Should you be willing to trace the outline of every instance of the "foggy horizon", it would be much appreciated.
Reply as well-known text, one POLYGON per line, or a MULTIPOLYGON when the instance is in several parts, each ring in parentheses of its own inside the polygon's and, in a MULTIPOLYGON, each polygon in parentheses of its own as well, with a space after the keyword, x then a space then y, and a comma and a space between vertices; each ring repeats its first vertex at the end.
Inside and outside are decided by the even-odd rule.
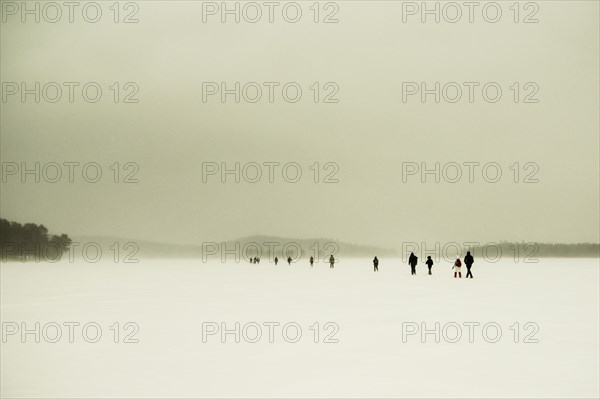
POLYGON ((2 185, 2 217, 21 222, 45 223, 51 230, 76 235, 112 235, 163 242, 197 242, 233 239, 258 233, 289 237, 332 237, 344 241, 389 247, 400 241, 480 241, 599 242, 599 207, 598 136, 599 80, 597 4, 589 1, 573 8, 544 2, 544 24, 512 24, 508 16, 496 24, 419 24, 417 15, 403 24, 394 24, 391 13, 402 8, 390 2, 372 8, 351 1, 342 4, 335 24, 315 24, 306 18, 298 23, 220 23, 218 14, 201 24, 202 2, 184 2, 170 9, 157 2, 145 2, 138 13, 138 24, 113 24, 106 18, 96 24, 20 24, 12 16, 2 26, 2 82, 25 82, 29 90, 38 82, 79 82, 73 103, 68 103, 65 85, 61 101, 35 103, 32 93, 21 103, 19 93, 7 96, 2 108, 0 157, 4 163, 40 163, 40 170, 50 162, 99 163, 103 176, 99 183, 86 183, 75 168, 75 183, 68 183, 66 166, 58 183, 32 182, 33 176, 7 175, 2 185), (424 104, 417 93, 403 102, 403 82, 424 82, 429 90, 437 83, 457 82, 464 95, 458 103, 435 102, 432 93, 424 104), (280 162, 271 184, 264 166, 261 180, 251 184, 252 168, 235 183, 231 174, 223 184, 218 173, 202 177, 203 162, 231 167, 240 162, 240 175, 248 163, 280 162), (205 82, 225 83, 227 89, 257 81, 263 89, 263 98, 255 103, 206 94, 205 82), (456 171, 450 166, 437 184, 430 174, 422 184, 420 172, 403 177, 404 164, 425 162, 428 169, 439 163, 440 175, 451 162, 461 166, 462 178, 456 183, 447 182, 456 171), (95 81, 103 88, 103 98, 95 104, 81 100, 80 86, 95 81), (282 101, 280 88, 287 82, 297 82, 304 92, 298 103, 282 101), (504 93, 498 103, 482 101, 481 86, 496 81, 504 93), (137 83, 136 103, 113 103, 112 82, 120 82, 121 98, 136 91, 125 82, 137 83), (294 162, 301 166, 302 179, 291 184, 282 178, 282 166, 294 162), (113 183, 111 165, 118 161, 122 180, 135 170, 124 164, 136 163, 135 183, 113 183), (501 180, 492 184, 483 179, 481 166, 493 163, 500 165, 501 180), (279 82, 273 103, 268 102, 265 82, 279 82), (478 82, 472 104, 464 82, 478 82), (465 162, 479 162, 470 183, 465 162), (495 45, 487 48, 473 36, 474 30, 495 45), (520 103, 513 103, 513 82, 520 85, 520 103), (314 104, 312 82, 319 82, 320 101, 314 104), (314 163, 318 162, 319 182, 315 183, 314 163), (522 103, 528 95, 538 103, 522 103), (32 56, 47 62, 30 63, 32 56), (523 182, 529 175, 536 183, 523 182))
MULTIPOLYGON (((142 241, 154 242, 163 244, 182 245, 200 245, 204 242, 233 242, 244 238, 261 237, 268 237, 279 238, 285 240, 308 240, 312 239, 319 240, 332 240, 336 242, 344 242, 349 244, 371 246, 379 246, 385 249, 393 249, 403 243, 416 241, 409 239, 397 241, 396 245, 386 246, 380 245, 376 242, 357 242, 341 239, 335 237, 317 236, 287 236, 272 234, 257 233, 240 236, 230 237, 226 237, 219 239, 186 242, 182 240, 180 241, 156 240, 137 237, 127 237, 116 234, 71 234, 75 237, 97 237, 99 236, 109 238, 132 239, 142 241)), ((586 241, 560 242, 550 241, 528 240, 494 239, 486 241, 471 239, 459 242, 478 242, 484 244, 506 242, 514 242, 512 243, 523 242, 549 243, 556 244, 598 244, 598 242, 586 241)), ((448 241, 442 242, 433 240, 424 242, 432 244, 436 242, 443 244, 447 242, 458 242, 460 241, 448 241)), ((420 245, 422 241, 417 241, 420 245)))

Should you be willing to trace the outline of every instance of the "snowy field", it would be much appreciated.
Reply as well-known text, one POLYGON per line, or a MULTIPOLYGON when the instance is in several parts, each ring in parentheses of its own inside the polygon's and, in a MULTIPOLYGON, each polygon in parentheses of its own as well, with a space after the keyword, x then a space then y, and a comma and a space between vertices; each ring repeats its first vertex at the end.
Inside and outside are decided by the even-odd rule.
POLYGON ((430 277, 421 263, 414 278, 408 266, 392 259, 380 259, 380 273, 373 273, 371 259, 342 260, 333 271, 321 262, 311 269, 305 261, 295 264, 203 263, 199 261, 146 260, 137 264, 5 263, 0 266, 2 335, 0 396, 5 397, 355 397, 599 397, 599 267, 598 259, 542 259, 537 265, 504 261, 494 264, 474 263, 474 280, 453 279, 450 264, 436 264, 430 277), (22 326, 35 331, 35 322, 40 322, 39 344, 35 332, 21 336, 22 326), (233 332, 222 337, 222 323, 233 332), (240 323, 238 344, 234 323, 240 323), (431 331, 422 336, 423 326, 431 331))

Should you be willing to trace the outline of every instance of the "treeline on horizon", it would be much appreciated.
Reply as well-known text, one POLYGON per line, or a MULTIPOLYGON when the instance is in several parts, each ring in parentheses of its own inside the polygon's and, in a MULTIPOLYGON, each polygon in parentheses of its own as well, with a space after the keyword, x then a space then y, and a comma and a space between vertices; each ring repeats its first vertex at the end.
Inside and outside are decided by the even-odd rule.
MULTIPOLYGON (((449 245, 448 251, 439 250, 446 255, 464 257, 469 249, 474 256, 481 258, 492 259, 498 257, 505 259, 515 258, 520 259, 528 259, 559 257, 578 257, 583 258, 600 257, 600 243, 578 243, 572 244, 560 243, 517 242, 501 241, 497 243, 491 243, 472 247, 449 245)), ((404 258, 406 250, 375 247, 367 245, 351 244, 330 239, 284 239, 276 237, 262 236, 253 236, 225 243, 228 248, 232 248, 236 242, 243 246, 253 242, 261 244, 275 241, 280 243, 279 250, 275 255, 280 256, 282 244, 293 243, 300 245, 302 252, 301 257, 310 257, 315 251, 315 247, 318 247, 319 258, 327 257, 333 252, 336 256, 353 258, 358 257, 371 257, 376 255, 380 257, 397 257, 404 258)), ((418 256, 426 255, 426 245, 421 247, 418 256)), ((256 251, 249 250, 247 255, 254 256, 259 255, 256 251)))
POLYGON ((17 222, 10 222, 6 219, 0 218, 0 255, 2 260, 12 259, 16 259, 24 261, 30 259, 59 260, 66 251, 68 251, 72 241, 67 234, 62 234, 58 235, 50 234, 48 230, 45 226, 32 223, 21 224, 17 222))
MULTIPOLYGON (((0 218, 0 252, 1 260, 16 259, 23 261, 30 259, 55 261, 60 259, 65 252, 69 251, 72 241, 67 234, 54 235, 49 233, 45 226, 32 223, 21 224, 0 218)), ((522 260, 541 258, 600 258, 600 243, 550 243, 501 241, 472 247, 450 246, 448 251, 443 250, 444 255, 463 257, 469 249, 474 257, 488 259, 508 259, 512 258, 522 260)), ((226 248, 234 248, 236 244, 243 247, 249 244, 258 243, 262 246, 268 243, 278 242, 275 255, 284 258, 283 247, 290 243, 300 250, 302 258, 309 257, 314 254, 318 259, 325 259, 332 253, 341 258, 384 257, 404 257, 403 250, 377 247, 366 245, 352 244, 331 239, 288 239, 272 236, 251 236, 219 244, 225 244, 226 248)), ((204 258, 203 246, 153 243, 149 242, 141 242, 139 257, 146 258, 204 258)), ((245 256, 260 256, 268 258, 268 254, 255 252, 250 244, 249 251, 243 251, 245 256)), ((109 248, 114 240, 107 237, 97 241, 109 248)), ((425 249, 423 253, 417 253, 418 257, 427 254, 425 249)))
POLYGON ((480 246, 474 246, 471 250, 472 256, 479 257, 494 258, 497 253, 501 252, 502 257, 505 258, 512 256, 519 259, 533 259, 542 257, 553 258, 551 257, 562 258, 581 258, 600 257, 600 244, 596 243, 576 243, 572 244, 562 243, 515 242, 502 241, 496 244, 480 246))

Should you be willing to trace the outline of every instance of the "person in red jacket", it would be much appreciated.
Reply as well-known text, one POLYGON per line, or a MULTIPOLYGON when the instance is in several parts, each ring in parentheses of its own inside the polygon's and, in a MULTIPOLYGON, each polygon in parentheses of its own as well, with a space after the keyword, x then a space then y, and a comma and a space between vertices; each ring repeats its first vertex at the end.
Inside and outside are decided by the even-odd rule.
POLYGON ((453 266, 454 272, 454 278, 456 278, 458 272, 458 277, 461 278, 462 278, 461 271, 461 262, 459 258, 457 258, 454 264, 454 268, 453 266))

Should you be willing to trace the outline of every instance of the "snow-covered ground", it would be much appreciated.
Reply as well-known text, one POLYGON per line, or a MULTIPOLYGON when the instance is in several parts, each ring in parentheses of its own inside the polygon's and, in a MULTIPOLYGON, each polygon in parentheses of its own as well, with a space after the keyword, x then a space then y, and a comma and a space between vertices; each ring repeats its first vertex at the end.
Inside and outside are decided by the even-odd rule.
POLYGON ((537 265, 503 260, 494 264, 474 263, 474 280, 453 279, 450 264, 436 264, 430 277, 421 263, 414 278, 408 266, 395 259, 380 259, 380 273, 373 273, 371 259, 342 260, 333 271, 321 262, 312 269, 305 262, 293 264, 205 263, 199 261, 144 260, 137 264, 109 263, 5 263, 1 265, 1 317, 5 343, 1 343, 1 397, 362 397, 599 397, 599 265, 597 259, 542 259, 537 265), (240 322, 239 344, 233 332, 222 337, 220 331, 208 335, 223 324, 231 331, 240 322), (21 335, 22 326, 32 329, 40 322, 39 344, 34 334, 21 335), (69 342, 69 322, 81 323, 73 326, 73 344, 69 342), (97 326, 103 330, 96 343, 85 342, 95 338, 97 326), (436 339, 436 323, 439 323, 439 343, 436 339), (422 337, 423 326, 432 332, 422 337), (58 325, 63 335, 55 339, 58 325))

